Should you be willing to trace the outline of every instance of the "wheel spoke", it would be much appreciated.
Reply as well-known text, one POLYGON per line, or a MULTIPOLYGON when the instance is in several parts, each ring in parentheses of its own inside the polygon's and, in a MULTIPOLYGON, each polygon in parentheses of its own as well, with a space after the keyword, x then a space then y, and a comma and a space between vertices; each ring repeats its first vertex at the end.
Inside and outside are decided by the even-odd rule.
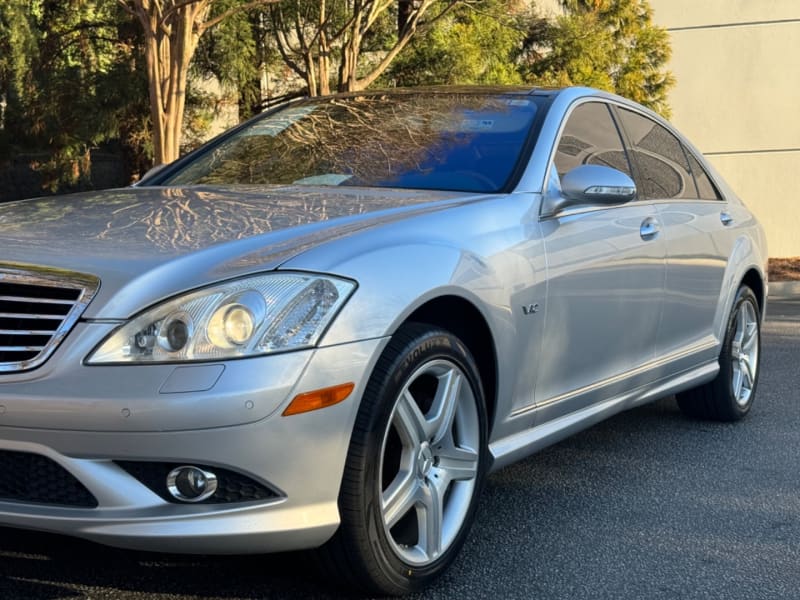
POLYGON ((406 445, 415 448, 419 446, 423 440, 428 439, 428 424, 417 403, 409 391, 407 389, 400 398, 397 403, 393 418, 393 422, 399 434, 404 441, 406 445))
POLYGON ((759 329, 757 309, 751 302, 742 302, 736 312, 734 334, 731 343, 732 375, 731 385, 734 398, 740 406, 744 406, 748 403, 755 384, 759 347, 759 329))
POLYGON ((381 500, 383 516, 387 527, 391 528, 415 506, 420 496, 420 488, 419 483, 413 472, 401 472, 382 494, 381 500))
POLYGON ((461 373, 455 369, 450 369, 444 375, 440 376, 435 398, 429 414, 431 415, 429 422, 430 437, 433 443, 437 443, 446 438, 451 432, 463 380, 461 373))
POLYGON ((743 382, 743 376, 741 366, 739 365, 739 361, 735 361, 733 369, 733 378, 732 382, 733 394, 736 399, 740 399, 743 382))
POLYGON ((753 371, 748 355, 742 355, 740 362, 740 371, 742 374, 744 379, 743 384, 745 386, 749 389, 752 389, 755 377, 753 371))
POLYGON ((478 468, 478 453, 470 449, 452 447, 440 450, 437 450, 438 464, 438 468, 443 471, 448 481, 471 480, 476 477, 478 468))
POLYGON ((736 331, 733 339, 741 346, 745 333, 748 320, 747 305, 743 302, 739 308, 736 320, 736 331))
POLYGON ((418 508, 418 545, 425 552, 428 560, 433 560, 439 555, 442 546, 444 489, 434 484, 422 485, 422 500, 418 508))
POLYGON ((745 352, 750 353, 756 345, 758 338, 757 329, 758 331, 757 323, 755 321, 748 323, 748 324, 745 330, 744 338, 742 342, 742 350, 745 352))

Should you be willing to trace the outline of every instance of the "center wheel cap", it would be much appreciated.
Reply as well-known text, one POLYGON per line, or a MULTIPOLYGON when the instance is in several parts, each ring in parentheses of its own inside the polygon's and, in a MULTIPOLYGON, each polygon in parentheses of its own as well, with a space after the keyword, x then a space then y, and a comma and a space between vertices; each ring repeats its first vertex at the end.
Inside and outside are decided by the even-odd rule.
POLYGON ((432 450, 428 442, 423 442, 420 447, 417 458, 417 476, 421 479, 425 479, 434 465, 434 458, 432 450))

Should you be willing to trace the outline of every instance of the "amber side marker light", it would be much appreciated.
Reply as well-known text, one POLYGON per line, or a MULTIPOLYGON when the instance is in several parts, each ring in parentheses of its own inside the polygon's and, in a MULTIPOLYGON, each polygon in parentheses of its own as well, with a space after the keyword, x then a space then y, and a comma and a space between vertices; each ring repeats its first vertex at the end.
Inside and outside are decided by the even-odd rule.
POLYGON ((297 395, 281 415, 288 416, 312 411, 328 407, 341 402, 347 398, 354 388, 354 383, 350 382, 297 395))

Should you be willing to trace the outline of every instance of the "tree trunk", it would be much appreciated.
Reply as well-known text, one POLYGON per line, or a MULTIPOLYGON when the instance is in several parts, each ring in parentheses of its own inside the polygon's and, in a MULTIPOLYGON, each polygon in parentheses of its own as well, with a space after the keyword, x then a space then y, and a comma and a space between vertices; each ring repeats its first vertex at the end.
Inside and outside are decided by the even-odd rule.
POLYGON ((205 2, 181 6, 167 23, 161 22, 158 13, 148 14, 145 30, 145 53, 148 75, 150 103, 153 132, 154 165, 172 162, 179 157, 189 66, 199 38, 196 28, 209 11, 205 2))
POLYGON ((353 16, 353 21, 348 32, 349 36, 345 41, 342 47, 342 61, 339 76, 339 91, 344 92, 359 91, 357 76, 357 70, 360 51, 362 40, 362 24, 364 17, 362 10, 357 8, 357 12, 353 16))
POLYGON ((161 94, 161 84, 162 78, 159 45, 157 37, 148 33, 145 36, 145 54, 147 69, 150 106, 153 134, 154 165, 165 163, 165 135, 163 105, 161 94))
POLYGON ((319 95, 330 95, 330 46, 328 42, 326 30, 326 23, 327 17, 325 0, 320 0, 319 35, 319 51, 318 66, 319 88, 319 95))
POLYGON ((361 91, 370 86, 385 71, 400 52, 404 49, 420 27, 427 27, 465 0, 397 0, 398 17, 398 33, 396 41, 379 62, 360 78, 358 68, 364 41, 387 10, 394 6, 394 0, 350 0, 343 2, 318 1, 318 14, 306 9, 312 4, 299 0, 280 0, 270 11, 278 50, 285 63, 307 83, 309 95, 328 94, 331 86, 331 53, 336 52, 339 57, 337 89, 341 92, 361 91), (422 23, 421 18, 435 5, 437 13, 422 23), (330 19, 333 12, 338 15, 337 19, 330 19), (308 17, 314 13, 313 21, 308 17))
POLYGON ((153 133, 154 165, 171 162, 179 157, 189 67, 201 35, 207 30, 237 11, 250 9, 260 5, 273 3, 278 0, 252 0, 224 11, 209 20, 210 9, 215 0, 117 0, 126 11, 138 20, 143 29, 153 133))

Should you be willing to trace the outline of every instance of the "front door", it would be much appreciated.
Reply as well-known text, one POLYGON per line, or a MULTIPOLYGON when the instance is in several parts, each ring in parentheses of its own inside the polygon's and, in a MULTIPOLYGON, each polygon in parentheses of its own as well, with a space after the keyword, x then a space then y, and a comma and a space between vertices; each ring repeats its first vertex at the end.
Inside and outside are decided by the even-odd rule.
MULTIPOLYGON (((541 222, 547 265, 547 293, 544 334, 535 393, 538 423, 559 417, 622 393, 642 383, 655 357, 655 342, 662 310, 666 251, 657 211, 652 204, 636 201, 611 207, 587 206, 575 207, 541 222)), ((609 108, 605 103, 593 101, 578 105, 570 114, 561 136, 551 174, 550 189, 554 184, 553 179, 581 164, 603 164, 631 174, 628 158, 609 108)))

